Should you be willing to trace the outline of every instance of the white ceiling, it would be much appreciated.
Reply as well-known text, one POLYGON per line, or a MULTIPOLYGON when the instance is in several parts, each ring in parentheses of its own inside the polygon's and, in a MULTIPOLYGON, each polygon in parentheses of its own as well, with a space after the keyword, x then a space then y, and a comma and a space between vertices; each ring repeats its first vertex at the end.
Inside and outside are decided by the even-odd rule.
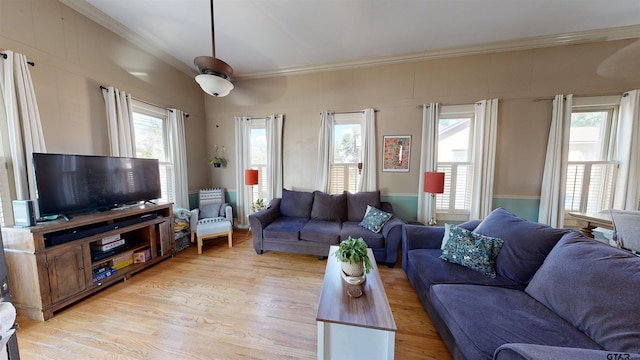
MULTIPOLYGON (((215 32, 216 56, 233 66, 236 77, 265 75, 367 63, 395 61, 453 52, 464 53, 484 47, 497 49, 501 46, 518 47, 516 40, 521 44, 549 41, 558 42, 586 39, 583 32, 605 36, 599 29, 618 28, 617 38, 640 37, 640 0, 340 0, 215 0, 215 32)), ((59 0, 132 41, 184 71, 196 73, 193 60, 196 56, 212 54, 209 0, 59 0)))

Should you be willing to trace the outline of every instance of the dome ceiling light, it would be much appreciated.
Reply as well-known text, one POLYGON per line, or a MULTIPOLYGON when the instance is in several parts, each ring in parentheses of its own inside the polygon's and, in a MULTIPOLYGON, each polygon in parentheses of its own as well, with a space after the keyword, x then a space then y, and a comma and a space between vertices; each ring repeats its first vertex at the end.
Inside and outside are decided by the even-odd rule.
POLYGON ((214 18, 214 9, 213 0, 210 0, 211 12, 212 49, 212 56, 199 56, 194 59, 194 64, 197 66, 199 74, 195 78, 196 82, 199 84, 204 92, 212 96, 219 97, 223 97, 229 94, 234 87, 230 80, 234 70, 225 62, 215 57, 215 41, 214 18))

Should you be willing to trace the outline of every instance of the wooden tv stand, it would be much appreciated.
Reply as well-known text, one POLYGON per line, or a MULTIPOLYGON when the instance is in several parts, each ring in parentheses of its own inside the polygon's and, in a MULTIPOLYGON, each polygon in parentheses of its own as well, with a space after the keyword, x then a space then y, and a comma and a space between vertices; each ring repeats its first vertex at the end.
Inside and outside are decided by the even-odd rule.
POLYGON ((120 280, 130 278, 132 274, 152 265, 174 254, 175 246, 173 227, 172 204, 154 205, 147 204, 93 214, 76 216, 67 221, 62 219, 23 228, 17 227, 2 227, 2 234, 12 293, 13 302, 19 314, 35 320, 43 321, 52 317, 54 312, 110 285, 120 280), (130 252, 149 250, 152 256, 145 262, 132 264, 119 270, 114 274, 102 280, 94 281, 93 272, 104 263, 130 252), (95 260, 95 252, 92 253, 90 243, 112 235, 118 235, 125 240, 128 248, 103 259, 95 260))

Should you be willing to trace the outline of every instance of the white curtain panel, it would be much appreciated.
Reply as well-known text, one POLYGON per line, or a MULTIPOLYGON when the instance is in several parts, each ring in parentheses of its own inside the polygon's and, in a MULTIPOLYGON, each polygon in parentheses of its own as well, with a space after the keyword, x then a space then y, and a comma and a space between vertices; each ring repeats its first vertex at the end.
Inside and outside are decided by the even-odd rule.
POLYGON ((491 211, 492 207, 495 160, 495 152, 497 137, 498 99, 491 100, 483 100, 476 103, 475 110, 474 155, 474 162, 475 174, 473 178, 473 186, 471 206, 469 220, 485 218, 491 211))
POLYGON ((8 191, 9 193, 14 192, 17 199, 29 199, 34 200, 34 207, 38 216, 35 178, 31 159, 33 152, 46 152, 46 148, 34 89, 26 56, 12 51, 4 51, 8 58, 0 60, 2 67, 0 74, 0 87, 2 94, 3 110, 2 123, 3 139, 8 139, 10 157, 5 152, 4 157, 13 171, 14 189, 8 191))
POLYGON ((439 105, 438 103, 423 104, 422 136, 419 179, 418 198, 417 220, 423 223, 428 223, 433 213, 435 217, 435 205, 430 194, 424 193, 424 172, 437 171, 437 148, 439 105))
POLYGON ((333 153, 333 128, 335 117, 333 112, 323 111, 320 116, 320 127, 318 141, 318 152, 316 178, 316 182, 315 189, 320 191, 327 192, 329 191, 329 183, 330 169, 333 153))
POLYGON ((171 150, 172 162, 174 166, 174 204, 185 209, 189 209, 188 184, 188 172, 186 150, 186 140, 184 119, 185 115, 183 111, 174 108, 168 110, 169 128, 169 143, 171 150))
POLYGON ((251 117, 235 117, 235 151, 237 158, 236 170, 237 208, 237 226, 240 228, 249 228, 248 217, 250 212, 251 204, 251 188, 244 184, 244 170, 249 168, 251 164, 250 159, 250 148, 251 128, 251 117))
POLYGON ((618 124, 618 129, 616 145, 616 159, 619 165, 616 181, 613 209, 626 210, 639 210, 640 190, 640 90, 634 90, 623 94, 620 104, 620 112, 618 124))
POLYGON ((270 115, 266 117, 267 154, 267 177, 268 185, 266 203, 268 204, 271 199, 276 198, 280 198, 282 195, 283 181, 283 163, 282 159, 283 153, 283 145, 282 141, 283 129, 283 117, 282 113, 277 115, 270 115))
POLYGON ((359 184, 358 185, 358 191, 373 191, 377 190, 377 172, 376 149, 375 115, 375 110, 372 108, 368 108, 363 110, 361 126, 362 142, 362 171, 359 184))
POLYGON ((113 156, 134 157, 134 151, 132 117, 132 112, 131 95, 112 87, 103 88, 103 95, 105 100, 108 126, 108 131, 111 154, 113 156))
POLYGON ((573 97, 570 93, 569 95, 556 95, 553 101, 552 119, 549 134, 541 191, 538 222, 549 225, 553 227, 563 227, 564 219, 564 205, 566 174, 568 162, 569 135, 570 129, 573 97))

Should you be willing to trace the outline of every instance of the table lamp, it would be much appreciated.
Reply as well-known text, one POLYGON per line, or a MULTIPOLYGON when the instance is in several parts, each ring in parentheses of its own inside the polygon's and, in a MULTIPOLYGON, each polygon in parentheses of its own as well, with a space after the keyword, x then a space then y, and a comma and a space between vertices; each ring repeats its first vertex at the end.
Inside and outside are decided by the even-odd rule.
POLYGON ((428 225, 433 226, 437 225, 435 218, 435 206, 436 194, 440 194, 444 193, 445 173, 443 172, 425 172, 424 175, 424 189, 423 189, 425 193, 430 193, 432 197, 432 201, 430 206, 430 210, 431 216, 428 225))
MULTIPOLYGON (((244 176, 245 182, 244 180, 245 185, 254 187, 253 186, 258 184, 260 182, 258 181, 259 175, 259 171, 255 169, 245 169, 245 178, 244 176)), ((253 187, 251 190, 251 204, 253 207, 253 187)))

